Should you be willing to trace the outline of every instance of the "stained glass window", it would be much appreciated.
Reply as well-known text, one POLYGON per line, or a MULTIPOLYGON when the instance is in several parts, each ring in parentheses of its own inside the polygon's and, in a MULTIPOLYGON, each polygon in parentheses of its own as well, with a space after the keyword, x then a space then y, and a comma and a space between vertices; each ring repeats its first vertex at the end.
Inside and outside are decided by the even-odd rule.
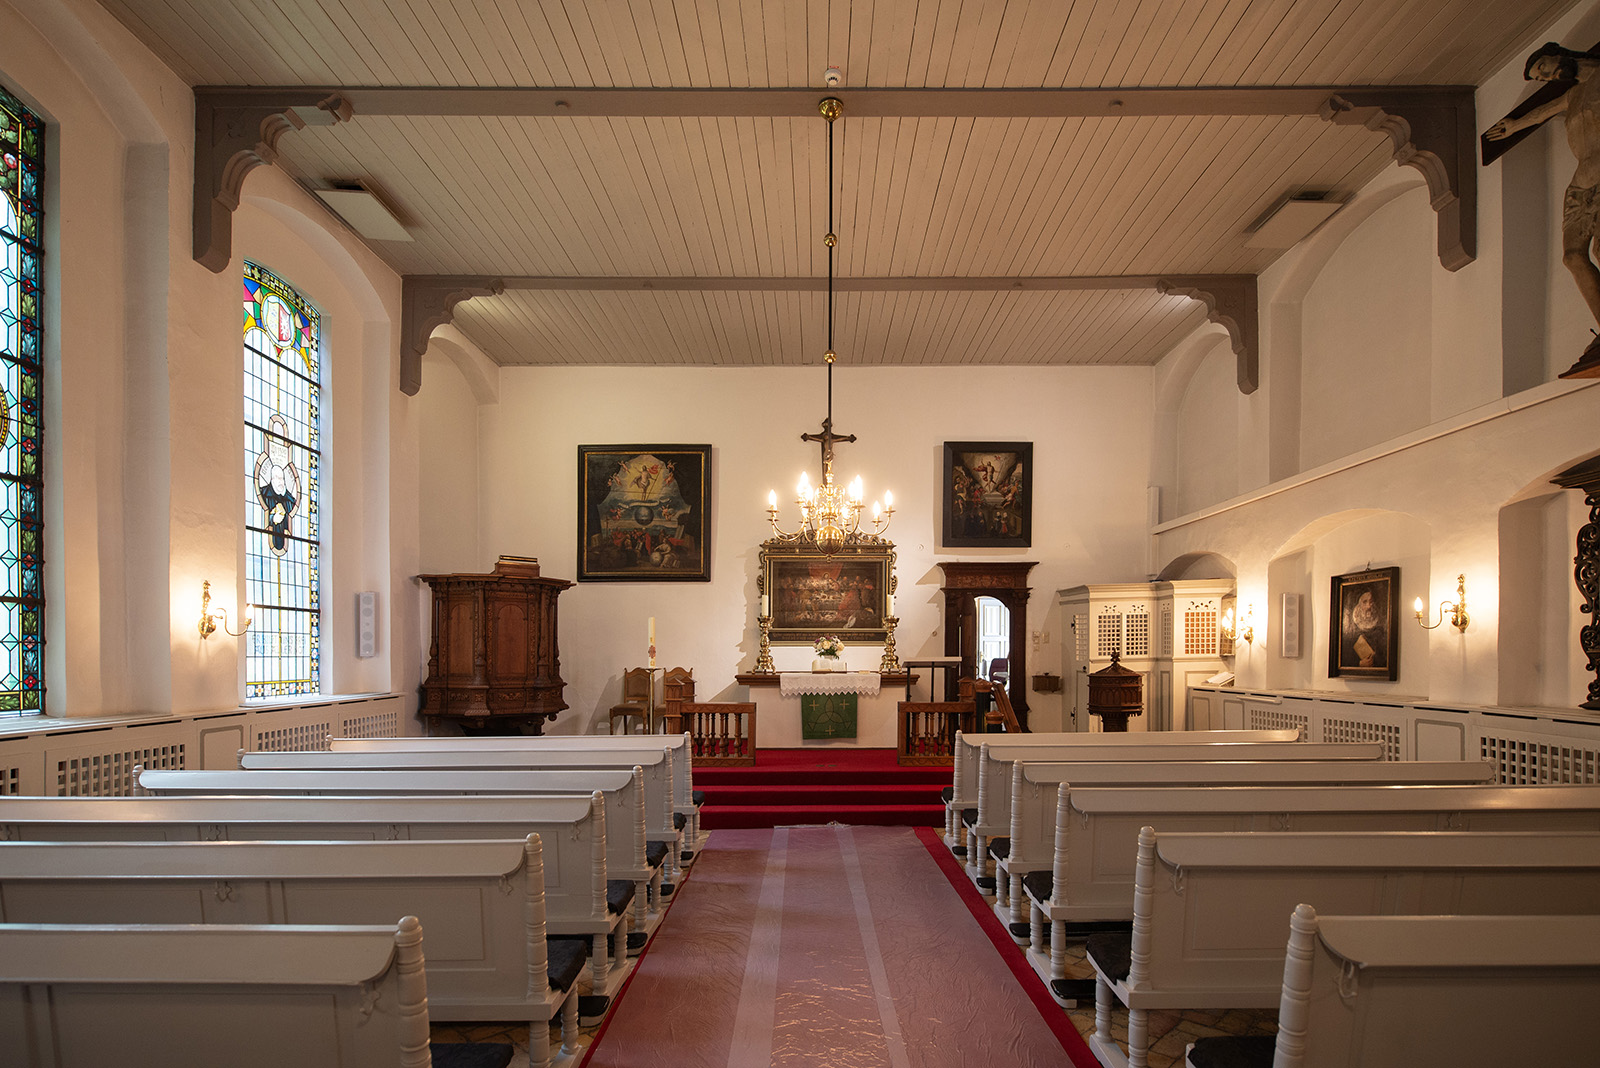
POLYGON ((247 591, 254 620, 247 633, 246 699, 262 699, 320 692, 319 612, 320 322, 319 311, 282 279, 264 268, 246 261, 243 285, 245 464, 247 591))
POLYGON ((43 640, 44 600, 42 538, 43 517, 41 319, 44 123, 0 86, 0 253, 0 715, 36 714, 44 711, 43 640))

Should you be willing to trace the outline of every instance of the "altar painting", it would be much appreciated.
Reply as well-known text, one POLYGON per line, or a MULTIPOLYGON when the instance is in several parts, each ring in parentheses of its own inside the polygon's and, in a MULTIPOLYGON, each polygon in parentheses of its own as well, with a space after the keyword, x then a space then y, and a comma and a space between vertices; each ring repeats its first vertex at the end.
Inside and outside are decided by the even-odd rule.
POLYGON ((884 621, 892 582, 893 548, 886 544, 869 547, 851 547, 831 556, 815 551, 782 546, 763 547, 763 590, 769 595, 772 618, 771 641, 809 643, 821 635, 836 634, 847 642, 884 642, 887 633, 884 621))

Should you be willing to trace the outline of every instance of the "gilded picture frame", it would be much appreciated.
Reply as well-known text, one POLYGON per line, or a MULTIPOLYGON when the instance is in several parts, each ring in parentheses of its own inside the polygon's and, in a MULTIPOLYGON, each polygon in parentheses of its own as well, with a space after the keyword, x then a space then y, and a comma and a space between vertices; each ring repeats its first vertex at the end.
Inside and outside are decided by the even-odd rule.
POLYGON ((864 544, 848 545, 833 555, 825 555, 814 547, 774 541, 763 543, 760 559, 759 591, 767 597, 772 621, 769 638, 773 643, 809 644, 822 635, 836 635, 846 642, 883 642, 888 634, 884 620, 895 583, 893 543, 879 540, 864 544))
POLYGON ((1329 645, 1329 676, 1395 681, 1398 677, 1399 657, 1399 567, 1387 567, 1331 577, 1329 645))
POLYGON ((578 581, 710 581, 711 445, 662 444, 658 445, 580 445, 578 449, 578 581))

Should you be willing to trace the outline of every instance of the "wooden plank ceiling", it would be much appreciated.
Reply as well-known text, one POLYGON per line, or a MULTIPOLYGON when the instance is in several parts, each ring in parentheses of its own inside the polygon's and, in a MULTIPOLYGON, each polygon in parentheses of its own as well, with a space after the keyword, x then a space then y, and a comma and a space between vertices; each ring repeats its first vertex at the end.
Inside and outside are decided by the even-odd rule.
MULTIPOLYGON (((1479 84, 1572 0, 714 0, 101 0, 107 8, 191 85, 255 87, 560 87, 582 89, 754 90, 811 87, 820 101, 827 66, 842 68, 844 115, 837 125, 838 350, 842 364, 1154 364, 1206 317, 1198 302, 1145 287, 1077 289, 1028 284, 1034 278, 1258 273, 1282 253, 1245 247, 1247 228, 1284 195, 1313 191, 1345 198, 1393 162, 1385 135, 1304 115, 1036 115, 1023 105, 998 115, 851 114, 851 94, 865 89, 998 90, 1479 84)), ((500 364, 816 364, 825 345, 826 122, 819 116, 740 114, 739 92, 727 92, 709 114, 610 113, 373 114, 284 136, 279 164, 312 189, 359 179, 385 197, 415 240, 368 243, 402 275, 496 275, 525 281, 457 306, 454 323, 500 364)))

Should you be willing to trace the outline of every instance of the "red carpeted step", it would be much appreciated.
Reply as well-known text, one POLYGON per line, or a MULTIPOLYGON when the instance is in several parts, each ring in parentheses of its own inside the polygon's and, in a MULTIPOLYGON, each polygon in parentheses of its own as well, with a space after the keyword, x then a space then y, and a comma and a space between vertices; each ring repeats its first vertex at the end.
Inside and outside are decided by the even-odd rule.
POLYGON ((831 807, 778 805, 768 806, 725 806, 714 808, 708 804, 702 811, 702 826, 708 830, 742 828, 757 828, 836 823, 854 825, 943 827, 944 818, 943 806, 915 805, 848 805, 831 807))
POLYGON ((836 822, 857 825, 941 826, 945 817, 939 791, 951 782, 949 767, 900 767, 893 749, 830 748, 758 750, 755 767, 695 767, 695 788, 706 793, 701 825, 707 829, 775 827, 836 822))

